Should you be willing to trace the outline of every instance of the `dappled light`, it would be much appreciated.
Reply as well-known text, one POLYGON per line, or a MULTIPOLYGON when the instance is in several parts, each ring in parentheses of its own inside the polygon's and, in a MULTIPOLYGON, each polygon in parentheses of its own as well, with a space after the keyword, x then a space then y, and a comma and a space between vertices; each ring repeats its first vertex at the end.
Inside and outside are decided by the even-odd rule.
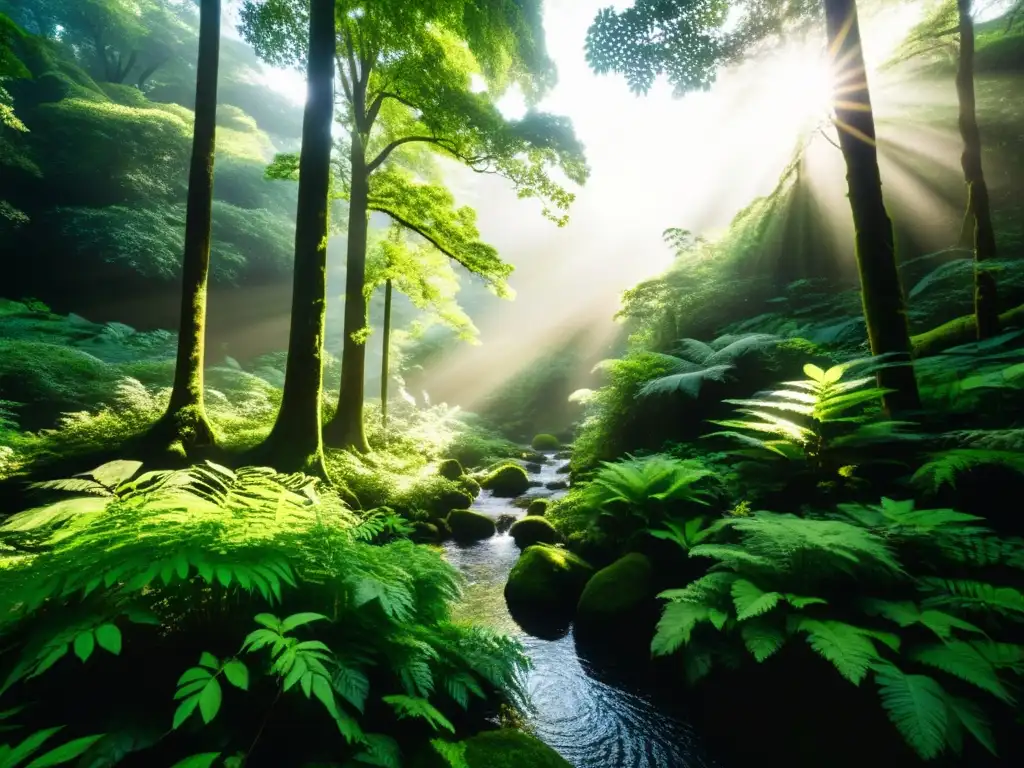
POLYGON ((0 0, 0 768, 353 768, 738 768, 777 761, 793 768, 1008 768, 1023 765, 1024 525, 1014 503, 1024 486, 1024 1, 985 0, 0 0))

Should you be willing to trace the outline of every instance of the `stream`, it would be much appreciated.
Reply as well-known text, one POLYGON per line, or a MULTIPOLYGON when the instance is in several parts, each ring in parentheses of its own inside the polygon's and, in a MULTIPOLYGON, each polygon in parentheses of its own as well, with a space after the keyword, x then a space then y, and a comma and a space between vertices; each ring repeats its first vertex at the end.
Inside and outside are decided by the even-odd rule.
MULTIPOLYGON (((510 616, 502 593, 507 577, 520 552, 507 532, 470 545, 445 544, 445 557, 467 577, 466 599, 462 609, 465 615, 520 639, 532 661, 526 684, 534 708, 528 720, 533 732, 576 768, 714 768, 715 764, 702 755, 689 725, 664 713, 645 694, 611 686, 590 676, 586 662, 578 658, 572 632, 558 640, 543 640, 526 634, 510 616)), ((549 452, 539 473, 529 473, 530 479, 542 485, 529 489, 528 495, 543 498, 557 498, 566 492, 546 490, 544 484, 557 480, 566 480, 569 476, 557 474, 557 468, 564 463, 549 452)), ((470 509, 496 519, 502 515, 524 516, 525 510, 513 506, 511 499, 495 498, 485 489, 470 509)))

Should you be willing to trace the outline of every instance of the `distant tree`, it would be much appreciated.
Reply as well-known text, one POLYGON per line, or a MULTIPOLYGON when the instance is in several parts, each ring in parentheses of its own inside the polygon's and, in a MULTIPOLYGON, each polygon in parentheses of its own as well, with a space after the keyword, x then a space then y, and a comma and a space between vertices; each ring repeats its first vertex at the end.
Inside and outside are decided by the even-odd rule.
MULTIPOLYGON (((544 213, 559 222, 574 197, 549 177, 550 168, 558 168, 572 181, 583 184, 588 173, 580 146, 567 119, 532 111, 520 121, 505 121, 494 101, 511 84, 519 84, 532 104, 554 82, 553 68, 544 49, 539 1, 484 4, 467 0, 382 0, 371 3, 340 1, 337 16, 338 74, 344 101, 339 120, 349 135, 346 194, 349 202, 347 266, 341 388, 337 412, 325 429, 325 441, 337 447, 368 451, 363 422, 365 351, 361 333, 366 317, 365 294, 368 212, 376 209, 420 235, 471 270, 486 275, 502 270, 495 251, 477 241, 470 209, 453 207, 450 194, 437 184, 424 184, 398 162, 409 145, 422 145, 480 172, 502 175, 512 181, 521 197, 540 197, 549 201, 544 213), (478 77, 488 85, 483 91, 476 87, 478 77)), ((303 57, 303 40, 296 32, 307 10, 303 0, 247 1, 242 12, 242 32, 263 59, 278 65, 292 64, 303 57)))
MULTIPOLYGON (((985 262, 996 258, 995 230, 992 222, 990 198, 982 166, 982 145, 976 110, 975 83, 975 30, 973 16, 974 0, 940 0, 912 30, 893 63, 942 51, 950 53, 957 63, 956 86, 958 101, 958 123, 963 145, 961 160, 967 191, 967 203, 961 242, 967 239, 969 222, 975 261, 974 275, 976 332, 979 339, 989 338, 999 333, 999 320, 996 279, 993 273, 985 268, 985 262)), ((1007 30, 1013 26, 1015 15, 1024 4, 1018 2, 1007 15, 1007 30)))
POLYGON ((878 168, 874 121, 864 62, 855 0, 751 0, 737 4, 719 0, 638 0, 633 7, 620 11, 610 8, 600 11, 587 34, 587 59, 596 73, 616 72, 624 74, 632 90, 645 93, 659 74, 666 74, 678 94, 710 88, 720 69, 796 32, 815 26, 824 15, 826 40, 835 68, 833 111, 847 171, 866 324, 873 355, 891 354, 908 364, 881 369, 878 375, 879 385, 894 390, 884 397, 889 410, 912 410, 919 407, 919 396, 910 357, 911 348, 903 293, 896 264, 892 224, 885 210, 878 168), (738 23, 729 33, 723 29, 730 8, 739 9, 738 23))
POLYGON ((334 102, 335 0, 310 0, 307 35, 303 47, 307 51, 307 98, 304 110, 301 148, 298 165, 298 187, 292 303, 288 350, 281 408, 270 434, 257 451, 267 463, 283 471, 302 471, 326 477, 323 453, 321 404, 323 365, 323 341, 325 320, 328 217, 334 102))
POLYGON ((407 297, 414 307, 426 315, 426 321, 416 321, 414 330, 419 333, 432 323, 440 323, 455 331, 459 339, 475 342, 479 332, 470 318, 459 305, 455 297, 460 285, 449 256, 421 238, 419 245, 409 242, 409 230, 398 224, 392 224, 387 233, 370 251, 367 266, 365 294, 368 302, 373 293, 383 285, 384 297, 382 339, 382 357, 380 391, 383 425, 386 431, 390 369, 393 289, 396 289, 407 297))
POLYGON ((177 356, 174 380, 167 412, 154 428, 154 438, 184 452, 208 447, 215 443, 214 431, 205 413, 203 393, 206 310, 210 258, 221 10, 221 0, 201 0, 200 25, 193 144, 186 209, 182 296, 177 356))

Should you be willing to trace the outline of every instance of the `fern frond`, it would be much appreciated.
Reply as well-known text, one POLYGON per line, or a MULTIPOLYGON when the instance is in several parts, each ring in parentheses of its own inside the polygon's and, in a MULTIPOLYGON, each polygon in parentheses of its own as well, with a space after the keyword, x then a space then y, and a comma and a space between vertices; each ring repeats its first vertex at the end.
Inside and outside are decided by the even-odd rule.
POLYGON ((925 760, 934 759, 944 751, 948 741, 949 723, 946 692, 935 679, 922 675, 907 675, 893 665, 887 663, 875 666, 875 681, 878 686, 883 708, 908 744, 925 760))

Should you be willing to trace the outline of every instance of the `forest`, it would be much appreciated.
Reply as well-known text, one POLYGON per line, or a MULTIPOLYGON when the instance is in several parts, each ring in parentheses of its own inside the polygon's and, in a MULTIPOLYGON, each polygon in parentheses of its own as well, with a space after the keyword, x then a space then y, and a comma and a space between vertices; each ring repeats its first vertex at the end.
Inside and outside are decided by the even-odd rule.
POLYGON ((751 768, 776 757, 793 767, 1003 768, 1024 763, 1024 394, 1024 2, 1017 0, 253 0, 0 0, 0 768, 751 768))

